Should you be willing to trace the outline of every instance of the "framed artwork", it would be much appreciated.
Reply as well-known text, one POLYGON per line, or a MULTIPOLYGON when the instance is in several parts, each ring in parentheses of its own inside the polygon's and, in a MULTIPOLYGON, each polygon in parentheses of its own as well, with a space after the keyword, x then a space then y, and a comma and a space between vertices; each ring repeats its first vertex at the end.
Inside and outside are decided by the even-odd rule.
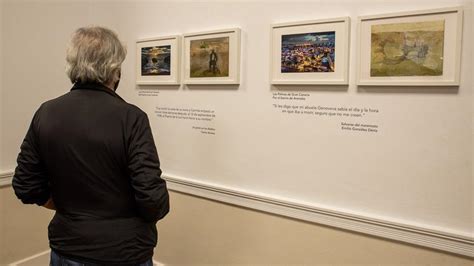
POLYGON ((186 84, 239 84, 240 80, 240 28, 229 29, 196 33, 188 34, 184 35, 183 39, 184 55, 183 74, 184 78, 183 83, 186 84))
POLYGON ((271 83, 275 85, 292 84, 298 84, 317 85, 321 84, 332 85, 343 85, 348 84, 349 40, 349 33, 350 21, 349 17, 344 17, 340 18, 275 24, 271 26, 271 83))
POLYGON ((462 34, 462 8, 445 8, 433 10, 399 13, 359 17, 358 24, 358 85, 369 86, 459 86, 460 65, 462 34))
POLYGON ((167 37, 163 37, 144 39, 137 41, 136 48, 136 56, 137 60, 136 65, 136 83, 139 85, 179 85, 180 71, 179 63, 180 63, 180 36, 169 36, 167 37))

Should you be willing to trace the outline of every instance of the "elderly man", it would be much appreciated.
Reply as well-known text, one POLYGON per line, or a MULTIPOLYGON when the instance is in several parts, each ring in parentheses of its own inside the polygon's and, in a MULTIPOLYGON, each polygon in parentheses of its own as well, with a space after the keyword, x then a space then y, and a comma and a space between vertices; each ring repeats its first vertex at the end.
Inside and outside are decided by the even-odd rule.
POLYGON ((127 103, 115 93, 119 83, 121 65, 127 53, 114 31, 99 27, 79 28, 73 35, 67 53, 67 73, 73 85, 71 91, 60 97, 43 103, 34 115, 18 156, 13 185, 17 197, 25 204, 35 204, 57 210, 48 228, 51 251, 51 265, 152 265, 153 250, 157 243, 156 223, 169 212, 169 199, 165 181, 161 177, 160 165, 147 115, 137 107, 127 103))

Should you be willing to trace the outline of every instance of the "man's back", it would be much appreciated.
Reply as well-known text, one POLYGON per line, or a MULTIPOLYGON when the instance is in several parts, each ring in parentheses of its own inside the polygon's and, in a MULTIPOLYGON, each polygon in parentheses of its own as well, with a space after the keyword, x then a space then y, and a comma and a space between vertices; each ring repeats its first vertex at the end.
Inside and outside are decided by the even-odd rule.
POLYGON ((36 113, 22 147, 22 151, 19 156, 14 182, 15 191, 20 199, 26 203, 36 203, 41 205, 47 195, 51 195, 58 210, 49 227, 50 244, 53 250, 70 258, 99 263, 139 263, 152 256, 157 236, 155 222, 165 216, 169 209, 168 196, 165 182, 160 177, 161 173, 159 161, 146 114, 136 107, 125 102, 114 92, 101 84, 95 83, 82 84, 78 82, 69 93, 43 104, 36 113))
MULTIPOLYGON (((40 140, 40 150, 50 177, 51 186, 57 209, 60 213, 77 217, 115 218, 137 216, 134 205, 133 194, 129 179, 127 165, 127 136, 132 126, 127 124, 128 117, 135 119, 139 115, 139 111, 121 100, 103 91, 80 88, 72 91, 61 97, 46 103, 41 107, 38 136, 40 140)), ((158 165, 156 171, 160 171, 158 165)))

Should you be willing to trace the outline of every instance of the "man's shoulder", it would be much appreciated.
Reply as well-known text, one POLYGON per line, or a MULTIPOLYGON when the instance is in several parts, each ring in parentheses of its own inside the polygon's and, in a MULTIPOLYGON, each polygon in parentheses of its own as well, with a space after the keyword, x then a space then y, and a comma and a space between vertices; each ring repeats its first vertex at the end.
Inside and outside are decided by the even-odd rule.
MULTIPOLYGON (((61 105, 67 105, 70 107, 76 103, 80 103, 82 105, 87 104, 87 101, 81 101, 86 99, 85 98, 79 99, 78 94, 77 96, 77 91, 70 91, 55 98, 46 101, 41 104, 40 108, 51 107, 61 105)), ((141 109, 133 104, 127 102, 119 97, 114 97, 109 95, 106 97, 101 98, 107 101, 99 101, 103 107, 108 106, 116 106, 114 107, 127 112, 139 115, 145 114, 141 109)), ((97 104, 97 101, 92 101, 96 103, 90 103, 92 104, 97 104)))
POLYGON ((138 116, 142 116, 147 114, 142 110, 142 109, 135 105, 127 102, 123 101, 124 108, 126 108, 128 112, 129 113, 138 116))
POLYGON ((55 98, 50 99, 46 101, 41 104, 39 109, 47 108, 61 103, 63 101, 69 96, 67 95, 71 92, 68 92, 64 94, 55 98))
POLYGON ((129 103, 124 100, 120 98, 114 98, 111 103, 111 104, 115 106, 113 109, 117 110, 119 114, 123 115, 129 119, 133 120, 140 119, 144 117, 147 117, 147 115, 142 109, 135 105, 131 103, 129 103))

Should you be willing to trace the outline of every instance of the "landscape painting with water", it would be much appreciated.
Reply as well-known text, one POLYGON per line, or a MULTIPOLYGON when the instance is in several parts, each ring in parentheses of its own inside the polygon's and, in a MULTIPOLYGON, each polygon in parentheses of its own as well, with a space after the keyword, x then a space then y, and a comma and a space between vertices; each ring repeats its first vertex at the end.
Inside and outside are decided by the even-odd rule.
POLYGON ((371 28, 371 60, 370 75, 374 77, 411 76, 441 76, 443 73, 443 57, 444 39, 445 23, 443 19, 438 21, 432 21, 373 25, 371 28))
POLYGON ((163 46, 159 46, 145 47, 141 48, 141 72, 142 76, 151 76, 166 75, 170 75, 171 49, 171 45, 165 45, 163 46))

